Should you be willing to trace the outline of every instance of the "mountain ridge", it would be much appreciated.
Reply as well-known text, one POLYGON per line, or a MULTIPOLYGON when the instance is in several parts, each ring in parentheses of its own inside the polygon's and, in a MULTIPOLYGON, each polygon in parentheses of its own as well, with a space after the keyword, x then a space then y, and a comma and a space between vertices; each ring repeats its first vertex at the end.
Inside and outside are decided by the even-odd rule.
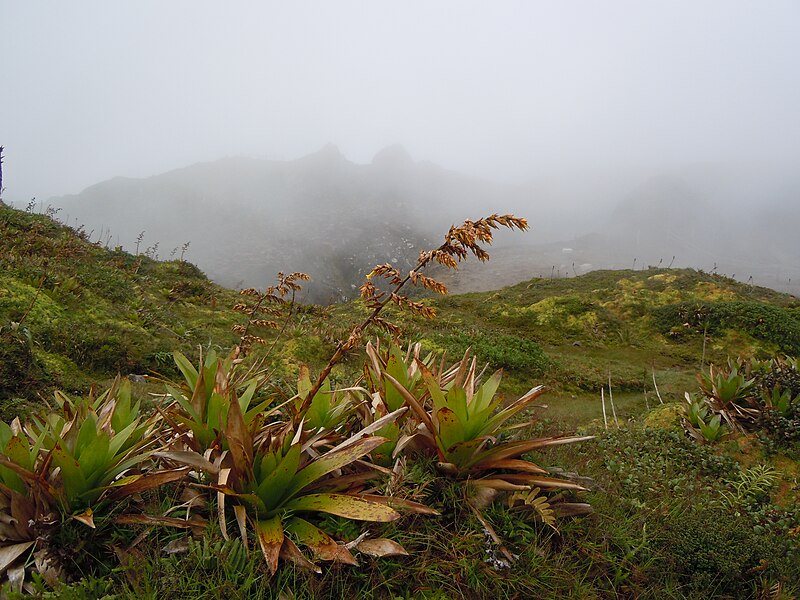
MULTIPOLYGON (((191 241, 191 257, 216 281, 228 286, 263 285, 278 271, 304 270, 314 277, 306 298, 320 303, 350 299, 364 274, 377 262, 399 262, 401 267, 412 265, 420 250, 438 245, 442 233, 454 222, 492 212, 511 212, 528 218, 534 231, 526 236, 500 234, 496 242, 504 251, 486 278, 498 272, 497 285, 520 281, 547 270, 572 274, 582 273, 573 264, 602 268, 672 264, 718 272, 795 293, 800 292, 800 246, 787 222, 795 196, 800 198, 800 183, 769 181, 763 168, 754 169, 764 190, 759 205, 746 204, 759 188, 743 174, 719 166, 616 177, 613 184, 601 184, 593 191, 591 180, 510 184, 498 184, 415 159, 399 144, 378 151, 369 164, 349 161, 337 146, 330 143, 313 154, 287 161, 232 157, 194 164, 146 178, 115 178, 93 185, 78 194, 51 199, 54 204, 92 230, 110 232, 113 241, 130 250, 142 231, 144 248, 152 248, 158 241, 161 254, 191 241), (573 249, 571 255, 562 255, 561 248, 573 249)), ((476 287, 460 287, 464 291, 495 286, 492 282, 476 287)))

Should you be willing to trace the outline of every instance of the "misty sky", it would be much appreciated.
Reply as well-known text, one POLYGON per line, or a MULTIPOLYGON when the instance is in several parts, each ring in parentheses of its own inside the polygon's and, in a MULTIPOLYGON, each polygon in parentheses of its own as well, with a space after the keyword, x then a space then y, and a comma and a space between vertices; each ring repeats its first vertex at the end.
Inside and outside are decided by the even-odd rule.
POLYGON ((450 1, 354 2, 68 1, 0 0, 0 144, 6 147, 4 199, 23 205, 30 198, 77 192, 91 184, 116 175, 147 176, 198 161, 236 155, 289 159, 309 153, 332 141, 355 162, 369 162, 376 151, 391 143, 403 143, 413 156, 490 179, 527 180, 549 170, 727 161, 800 162, 800 1, 723 1, 483 2, 450 1))

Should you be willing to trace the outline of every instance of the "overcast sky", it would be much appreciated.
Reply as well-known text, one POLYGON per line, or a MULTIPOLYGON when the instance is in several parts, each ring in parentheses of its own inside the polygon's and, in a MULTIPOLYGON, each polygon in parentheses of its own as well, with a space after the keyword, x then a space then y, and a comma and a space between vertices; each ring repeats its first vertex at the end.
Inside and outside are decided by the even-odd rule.
POLYGON ((800 147, 800 1, 538 1, 269 2, 145 0, 49 1, 0 0, 0 144, 6 147, 4 199, 23 205, 30 198, 77 192, 89 185, 115 175, 146 176, 198 161, 236 155, 290 159, 309 153, 332 141, 355 162, 368 162, 377 150, 392 143, 403 143, 413 156, 487 178, 522 181, 549 170, 615 165, 668 164, 745 160, 799 162, 800 147))

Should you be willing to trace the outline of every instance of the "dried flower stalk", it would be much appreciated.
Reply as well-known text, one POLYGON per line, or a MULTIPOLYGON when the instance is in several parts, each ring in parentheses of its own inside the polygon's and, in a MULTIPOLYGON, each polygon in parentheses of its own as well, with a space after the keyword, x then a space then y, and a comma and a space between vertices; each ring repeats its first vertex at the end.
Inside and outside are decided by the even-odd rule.
POLYGON ((435 318, 435 310, 421 302, 414 301, 398 292, 409 282, 443 295, 449 292, 444 284, 419 272, 435 261, 451 269, 457 269, 460 262, 472 254, 483 262, 489 260, 489 254, 481 245, 493 243, 493 231, 502 228, 528 230, 527 220, 510 215, 493 214, 476 221, 467 220, 458 227, 452 226, 444 239, 444 243, 436 249, 421 252, 414 268, 403 277, 397 268, 388 263, 378 265, 369 273, 359 291, 371 313, 352 329, 347 339, 338 343, 334 353, 304 400, 296 415, 296 419, 301 418, 335 365, 339 363, 346 353, 359 344, 367 327, 372 323, 396 337, 400 332, 399 327, 377 316, 389 302, 425 318, 435 318), (372 281, 376 276, 386 279, 393 288, 388 294, 379 290, 372 281))

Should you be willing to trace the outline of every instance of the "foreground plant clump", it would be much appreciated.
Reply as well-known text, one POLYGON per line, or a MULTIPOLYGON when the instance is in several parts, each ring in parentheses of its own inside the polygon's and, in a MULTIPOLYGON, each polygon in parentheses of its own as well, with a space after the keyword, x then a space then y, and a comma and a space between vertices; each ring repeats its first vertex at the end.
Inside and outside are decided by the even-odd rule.
POLYGON ((571 515, 590 513, 590 506, 568 500, 583 487, 525 459, 524 454, 541 448, 585 440, 591 437, 511 437, 529 423, 509 421, 522 415, 543 390, 538 386, 518 399, 507 401, 497 394, 501 371, 486 378, 469 352, 452 366, 446 366, 445 357, 422 356, 419 344, 403 351, 397 342, 367 344, 363 378, 345 386, 332 384, 331 371, 345 355, 359 346, 367 327, 374 324, 396 338, 400 329, 378 315, 389 302, 424 317, 433 317, 432 309, 399 293, 407 282, 445 294, 445 286, 420 273, 432 261, 453 268, 470 252, 483 261, 489 257, 480 244, 491 242, 491 230, 500 227, 526 229, 525 220, 495 215, 451 229, 441 247, 421 254, 417 267, 404 277, 391 265, 376 266, 361 291, 371 314, 342 341, 315 381, 303 367, 292 397, 277 395, 263 359, 245 360, 246 351, 264 340, 253 330, 278 325, 262 317, 265 301, 277 304, 305 278, 301 273, 280 277, 279 285, 255 296, 255 304, 236 307, 248 316, 248 324, 237 328, 242 343, 225 357, 209 351, 196 366, 178 351, 173 356, 183 382, 164 380, 165 392, 150 411, 132 397, 130 384, 119 377, 105 393, 78 399, 56 392, 57 408, 23 422, 0 423, 0 569, 6 590, 32 592, 83 576, 101 575, 118 564, 130 569, 154 526, 187 531, 165 548, 168 553, 182 553, 216 521, 224 541, 238 535, 241 550, 230 550, 248 564, 262 554, 269 574, 275 575, 282 559, 319 573, 321 560, 357 565, 356 553, 377 557, 408 554, 399 542, 358 529, 354 536, 326 529, 329 519, 383 523, 400 520, 405 512, 436 519, 439 500, 409 481, 427 469, 430 478, 452 482, 445 487, 475 515, 508 564, 514 560, 483 513, 499 495, 508 495, 509 505, 525 509, 554 529, 556 514, 571 515), (384 293, 371 280, 383 276, 392 288, 384 293))

